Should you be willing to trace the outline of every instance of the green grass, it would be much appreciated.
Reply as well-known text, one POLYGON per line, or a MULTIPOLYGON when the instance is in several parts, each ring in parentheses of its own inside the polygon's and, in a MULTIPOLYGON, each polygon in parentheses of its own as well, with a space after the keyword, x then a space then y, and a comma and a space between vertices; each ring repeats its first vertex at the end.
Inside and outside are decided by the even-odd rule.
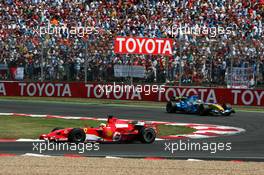
POLYGON ((182 126, 178 126, 162 125, 158 125, 158 129, 157 127, 159 134, 157 135, 161 136, 176 135, 188 134, 192 133, 196 131, 196 129, 188 127, 182 126))
POLYGON ((62 128, 71 127, 81 127, 88 126, 95 127, 102 123, 101 121, 87 120, 82 120, 66 119, 68 120, 62 119, 54 119, 42 118, 20 117, 0 116, 0 138, 38 138, 40 134, 47 133, 49 133, 53 128, 58 127, 64 127, 62 128))
MULTIPOLYGON (((53 128, 58 127, 64 127, 62 128, 71 127, 83 127, 88 126, 93 127, 97 127, 103 121, 87 120, 62 119, 44 118, 40 118, 9 116, 0 116, 0 137, 1 139, 5 139, 28 138, 34 139, 39 137, 39 135, 45 133, 49 133, 53 128)), ((174 135, 179 134, 186 134, 194 132, 196 130, 191 128, 182 126, 174 126, 162 125, 158 125, 158 136, 174 135)))

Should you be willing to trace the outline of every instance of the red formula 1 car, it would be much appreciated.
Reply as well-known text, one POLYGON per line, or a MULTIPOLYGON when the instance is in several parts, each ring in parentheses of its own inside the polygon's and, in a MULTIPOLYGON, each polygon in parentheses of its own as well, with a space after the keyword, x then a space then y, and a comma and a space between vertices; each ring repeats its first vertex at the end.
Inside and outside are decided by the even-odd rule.
POLYGON ((40 135, 39 139, 53 141, 57 142, 62 141, 66 141, 75 143, 86 142, 127 142, 140 141, 143 143, 153 143, 155 140, 157 131, 155 126, 145 122, 137 121, 127 122, 129 121, 120 120, 112 116, 109 116, 106 124, 102 122, 99 127, 94 128, 90 127, 80 128, 67 128, 63 129, 59 128, 55 128, 48 134, 44 134, 40 135))

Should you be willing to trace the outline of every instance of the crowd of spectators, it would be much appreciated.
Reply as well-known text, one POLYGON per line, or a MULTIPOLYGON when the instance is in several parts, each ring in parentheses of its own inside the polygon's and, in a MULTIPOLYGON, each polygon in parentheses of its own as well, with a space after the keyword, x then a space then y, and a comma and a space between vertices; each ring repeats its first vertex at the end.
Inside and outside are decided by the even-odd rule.
MULTIPOLYGON (((106 0, 99 1, 77 0, 1 0, 0 7, 0 64, 9 67, 24 67, 24 80, 39 80, 43 60, 43 67, 46 80, 61 80, 80 81, 84 80, 84 72, 87 67, 87 81, 108 81, 115 80, 113 66, 117 64, 142 65, 146 67, 146 78, 142 81, 153 82, 178 82, 181 77, 183 83, 205 83, 209 82, 225 84, 227 69, 233 67, 253 67, 255 75, 259 82, 264 82, 264 42, 262 29, 264 13, 264 0, 170 0, 166 1, 146 0, 139 1, 135 0, 122 1, 106 0), (169 57, 158 55, 120 55, 114 53, 113 44, 115 36, 131 36, 165 38, 174 38, 173 56, 169 57), (40 35, 38 31, 42 27, 47 27, 49 24, 53 26, 87 26, 96 28, 97 32, 86 34, 82 36, 67 34, 61 32, 57 35, 48 34, 40 35), (174 28, 182 25, 190 27, 199 26, 210 28, 214 27, 231 28, 232 32, 217 33, 214 37, 209 33, 190 34, 175 33, 174 28)), ((2 69, 0 75, 2 80, 13 78, 2 69)))

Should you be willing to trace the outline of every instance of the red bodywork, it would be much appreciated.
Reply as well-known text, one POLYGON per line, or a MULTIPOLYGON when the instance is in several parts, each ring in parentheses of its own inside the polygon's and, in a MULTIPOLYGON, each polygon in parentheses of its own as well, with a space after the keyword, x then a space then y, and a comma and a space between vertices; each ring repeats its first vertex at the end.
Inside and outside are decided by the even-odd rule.
MULTIPOLYGON (((137 121, 131 122, 124 120, 116 119, 118 118, 111 117, 110 119, 109 117, 105 126, 100 126, 95 128, 89 127, 81 128, 84 132, 86 136, 85 141, 86 142, 119 142, 134 141, 139 140, 140 133, 140 129, 145 128, 151 128, 155 130, 155 134, 157 130, 155 126, 151 124, 147 124, 146 122, 141 122, 137 121)), ((48 134, 44 134, 40 135, 39 139, 43 140, 56 141, 70 141, 69 138, 69 133, 75 128, 66 128, 64 129, 60 129, 53 131, 48 134)))

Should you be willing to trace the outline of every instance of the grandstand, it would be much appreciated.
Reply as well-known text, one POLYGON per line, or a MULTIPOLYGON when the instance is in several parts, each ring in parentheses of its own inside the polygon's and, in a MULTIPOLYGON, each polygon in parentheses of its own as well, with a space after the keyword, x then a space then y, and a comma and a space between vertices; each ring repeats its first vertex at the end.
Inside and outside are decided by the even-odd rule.
POLYGON ((0 80, 47 81, 65 81, 130 82, 132 77, 115 77, 114 70, 115 65, 130 65, 143 66, 145 73, 143 78, 134 78, 133 81, 139 83, 163 83, 179 85, 205 85, 226 87, 232 85, 234 69, 252 69, 250 75, 242 75, 246 77, 251 77, 250 87, 260 86, 264 84, 264 48, 263 31, 264 1, 249 0, 251 1, 238 0, 234 1, 211 0, 205 1, 200 0, 150 1, 139 1, 135 0, 123 1, 95 1, 81 0, 77 1, 59 0, 28 0, 24 1, 12 0, 2 0, 0 4, 0 80), (115 36, 131 36, 155 38, 174 38, 174 51, 172 56, 152 55, 130 55, 114 53, 114 40, 115 36), (185 33, 172 31, 173 29, 183 25, 192 28, 196 26, 208 29, 209 33, 200 31, 194 34, 190 32, 185 33), (216 28, 221 28, 225 29, 230 28, 229 32, 210 33, 216 28), (61 28, 55 33, 51 30, 56 27, 61 28))

